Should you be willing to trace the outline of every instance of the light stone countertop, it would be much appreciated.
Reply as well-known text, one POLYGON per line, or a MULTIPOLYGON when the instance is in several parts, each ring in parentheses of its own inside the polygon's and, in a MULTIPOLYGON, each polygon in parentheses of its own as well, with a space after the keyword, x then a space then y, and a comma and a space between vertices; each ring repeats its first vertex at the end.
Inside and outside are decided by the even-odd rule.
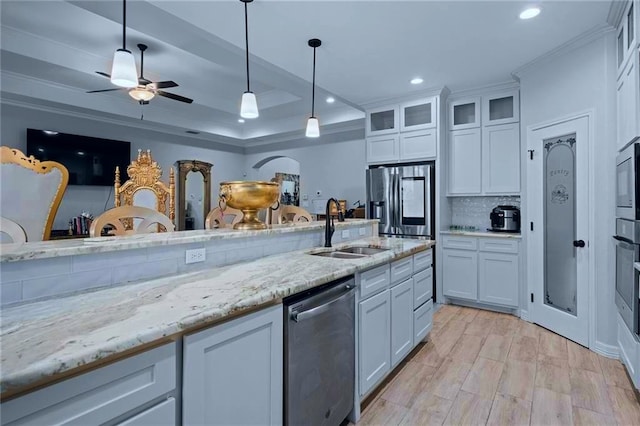
POLYGON ((522 237, 520 233, 507 233, 503 232, 481 231, 440 231, 440 235, 456 235, 474 237, 487 237, 494 238, 517 239, 521 239, 522 237))
POLYGON ((33 385, 56 379, 58 375, 95 362, 99 362, 126 351, 166 339, 221 320, 228 316, 269 304, 278 303, 287 296, 426 249, 435 245, 434 241, 372 237, 335 246, 357 246, 374 245, 391 249, 371 256, 354 259, 339 259, 309 255, 309 253, 333 249, 316 248, 297 251, 262 258, 254 261, 116 287, 7 308, 0 313, 0 346, 2 350, 0 369, 0 393, 17 393, 33 385))
MULTIPOLYGON (((321 230, 325 230, 325 221, 313 221, 306 223, 272 225, 266 230, 235 230, 226 228, 221 229, 186 231, 181 231, 166 233, 155 233, 113 237, 80 238, 76 239, 35 242, 23 244, 0 244, 0 263, 65 256, 100 253, 124 250, 163 246, 178 244, 199 243, 222 239, 229 239, 286 234, 321 230)), ((379 221, 376 219, 347 219, 343 222, 334 221, 336 231, 344 227, 359 226, 371 226, 379 221)))

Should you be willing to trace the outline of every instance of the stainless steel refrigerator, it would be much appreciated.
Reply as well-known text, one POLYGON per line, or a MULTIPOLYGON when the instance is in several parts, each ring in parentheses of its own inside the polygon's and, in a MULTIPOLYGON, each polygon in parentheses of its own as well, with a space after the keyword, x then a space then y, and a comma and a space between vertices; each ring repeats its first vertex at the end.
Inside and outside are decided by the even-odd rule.
POLYGON ((433 231, 435 227, 435 162, 427 162, 418 164, 371 166, 366 172, 367 194, 367 218, 379 219, 379 235, 434 238, 433 231))

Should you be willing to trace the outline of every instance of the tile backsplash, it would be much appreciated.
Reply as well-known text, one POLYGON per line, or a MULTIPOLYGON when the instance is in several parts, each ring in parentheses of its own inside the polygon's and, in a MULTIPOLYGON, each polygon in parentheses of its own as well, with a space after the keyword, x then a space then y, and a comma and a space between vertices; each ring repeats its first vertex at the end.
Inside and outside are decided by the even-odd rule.
POLYGON ((469 226, 475 226, 478 230, 483 231, 490 227, 490 214, 492 209, 499 205, 510 205, 520 207, 520 196, 493 196, 489 197, 452 197, 448 199, 451 204, 452 225, 469 226))

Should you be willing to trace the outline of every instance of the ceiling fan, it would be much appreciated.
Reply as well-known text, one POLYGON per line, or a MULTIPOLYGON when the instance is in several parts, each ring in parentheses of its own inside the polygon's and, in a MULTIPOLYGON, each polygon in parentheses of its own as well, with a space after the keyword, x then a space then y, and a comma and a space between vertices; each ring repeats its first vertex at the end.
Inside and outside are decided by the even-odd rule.
MULTIPOLYGON (((123 90, 127 90, 130 96, 142 105, 148 104, 156 95, 186 103, 191 104, 194 100, 179 95, 160 90, 175 87, 179 85, 173 81, 169 81, 153 82, 147 79, 143 76, 144 52, 148 46, 144 44, 139 44, 136 46, 140 49, 141 55, 141 62, 140 75, 138 79, 138 86, 133 88, 115 88, 89 91, 85 93, 96 93, 123 90)), ((108 73, 96 71, 97 74, 107 78, 111 77, 108 73)))

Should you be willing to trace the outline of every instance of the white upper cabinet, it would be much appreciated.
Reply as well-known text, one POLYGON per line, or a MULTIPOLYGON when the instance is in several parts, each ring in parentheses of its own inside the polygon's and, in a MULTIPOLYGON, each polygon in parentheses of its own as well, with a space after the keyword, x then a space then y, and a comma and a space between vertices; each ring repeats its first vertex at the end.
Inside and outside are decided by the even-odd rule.
POLYGON ((640 94, 639 87, 640 85, 639 60, 640 52, 635 52, 633 58, 629 61, 618 79, 616 88, 617 114, 617 148, 621 149, 629 143, 640 136, 640 94))
POLYGON ((640 11, 637 10, 640 2, 628 1, 620 22, 617 28, 616 52, 619 75, 624 69, 629 58, 634 54, 638 41, 638 15, 640 11))
POLYGON ((514 91, 505 92, 489 96, 484 96, 482 99, 482 118, 484 126, 505 124, 510 123, 519 122, 519 90, 512 90, 514 91))
POLYGON ((451 131, 449 137, 448 149, 449 167, 449 180, 448 193, 457 195, 470 194, 480 194, 482 189, 481 184, 481 128, 451 131))
POLYGON ((366 134, 369 136, 397 133, 399 129, 399 109, 396 105, 392 107, 388 107, 378 108, 367 111, 366 118, 366 134))
POLYGON ((400 131, 410 131, 437 127, 437 99, 434 97, 431 98, 404 103, 400 105, 400 131))
POLYGON ((397 161, 399 157, 399 136, 394 134, 372 137, 366 139, 366 157, 368 163, 381 163, 397 161))
POLYGON ((483 128, 482 143, 482 191, 486 194, 515 194, 520 192, 520 149, 519 126, 518 122, 496 126, 488 126, 483 128))
POLYGON ((473 98, 454 101, 449 103, 449 130, 459 130, 480 127, 481 121, 480 111, 481 99, 479 98, 473 98))
POLYGON ((400 154, 400 160, 436 159, 437 154, 437 129, 433 128, 413 132, 401 133, 399 142, 400 154))

